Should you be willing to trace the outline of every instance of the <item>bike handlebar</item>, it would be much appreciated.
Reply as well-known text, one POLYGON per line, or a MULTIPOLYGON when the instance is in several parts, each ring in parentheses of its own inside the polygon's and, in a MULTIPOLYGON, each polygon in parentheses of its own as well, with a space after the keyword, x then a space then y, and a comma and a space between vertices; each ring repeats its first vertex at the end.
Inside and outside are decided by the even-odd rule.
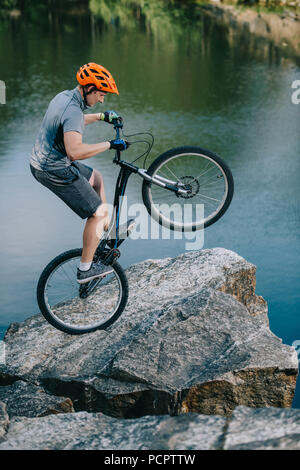
MULTIPOLYGON (((150 151, 153 146, 154 142, 154 138, 152 134, 148 132, 138 132, 140 133, 133 134, 126 136, 126 135, 123 137, 131 137, 137 135, 144 134, 148 134, 150 135, 152 139, 152 143, 150 143, 146 140, 140 140, 132 142, 128 142, 130 145, 134 143, 143 142, 148 144, 148 150, 141 155, 137 157, 134 161, 134 162, 139 158, 145 156, 144 162, 144 166, 145 166, 147 157, 148 157, 150 151)), ((123 127, 123 120, 120 116, 116 119, 112 119, 112 123, 116 132, 116 139, 120 139, 120 131, 123 127)), ((116 149, 114 162, 120 161, 121 151, 116 149)))
POLYGON ((120 136, 120 129, 123 128, 123 121, 119 119, 115 119, 111 122, 113 122, 114 128, 116 131, 116 138, 119 138, 120 136))
MULTIPOLYGON (((116 139, 119 139, 120 137, 120 129, 123 128, 123 122, 122 118, 117 118, 119 119, 115 119, 112 121, 113 123, 114 128, 116 132, 116 139)), ((120 160, 120 154, 121 154, 120 150, 116 150, 115 154, 115 158, 116 160, 120 160)))

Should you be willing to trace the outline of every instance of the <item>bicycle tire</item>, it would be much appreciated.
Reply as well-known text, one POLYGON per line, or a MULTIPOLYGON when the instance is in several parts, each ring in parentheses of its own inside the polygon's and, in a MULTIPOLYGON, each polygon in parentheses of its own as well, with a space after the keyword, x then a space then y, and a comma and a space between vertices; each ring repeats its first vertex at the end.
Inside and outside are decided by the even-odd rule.
POLYGON ((64 252, 57 256, 51 261, 50 261, 41 274, 37 286, 37 300, 41 313, 48 322, 57 329, 65 333, 73 335, 77 335, 89 333, 94 331, 108 328, 111 325, 118 319, 124 310, 127 302, 129 289, 128 288, 128 283, 126 275, 123 269, 119 263, 115 261, 111 266, 117 274, 120 280, 122 293, 121 294, 121 299, 118 308, 111 318, 110 318, 104 323, 100 325, 86 328, 82 327, 71 327, 58 320, 51 310, 47 303, 45 293, 45 287, 52 272, 61 264, 73 258, 81 257, 82 249, 74 249, 64 252))
MULTIPOLYGON (((234 191, 234 183, 232 174, 226 163, 216 154, 208 150, 199 147, 189 146, 183 146, 168 150, 154 160, 147 171, 148 175, 151 176, 155 175, 156 171, 169 161, 173 160, 177 157, 187 155, 198 155, 207 159, 216 164, 224 178, 226 189, 226 196, 222 204, 216 213, 211 217, 206 220, 199 221, 195 223, 181 224, 173 223, 171 219, 168 220, 157 211, 154 207, 152 195, 152 186, 155 187, 156 185, 146 180, 143 181, 142 190, 142 196, 144 204, 150 216, 154 218, 159 224, 172 230, 183 231, 195 231, 209 226, 216 222, 227 211, 232 199, 234 191)), ((169 192, 166 188, 166 194, 169 192)))

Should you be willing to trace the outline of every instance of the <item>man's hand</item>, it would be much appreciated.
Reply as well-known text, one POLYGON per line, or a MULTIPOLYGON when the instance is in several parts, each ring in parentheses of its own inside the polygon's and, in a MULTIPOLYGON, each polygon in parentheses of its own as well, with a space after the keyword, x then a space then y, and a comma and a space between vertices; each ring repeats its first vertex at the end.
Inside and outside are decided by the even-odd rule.
POLYGON ((121 151, 125 150, 129 147, 130 143, 127 141, 122 140, 124 139, 115 139, 111 141, 110 142, 110 149, 120 150, 121 151))
POLYGON ((116 120, 122 120, 121 116, 118 115, 118 113, 112 110, 108 111, 103 112, 105 113, 101 113, 101 120, 102 120, 108 123, 113 124, 113 121, 116 120))

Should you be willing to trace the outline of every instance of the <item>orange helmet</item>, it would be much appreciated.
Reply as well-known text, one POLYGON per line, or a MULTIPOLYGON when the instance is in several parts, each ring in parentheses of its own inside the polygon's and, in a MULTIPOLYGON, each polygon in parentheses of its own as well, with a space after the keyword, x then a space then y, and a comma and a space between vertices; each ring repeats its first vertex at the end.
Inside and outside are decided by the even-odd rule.
POLYGON ((116 84, 112 76, 108 70, 104 67, 98 64, 91 62, 82 66, 81 66, 76 75, 78 83, 83 86, 88 85, 93 85, 99 90, 104 92, 113 93, 119 94, 116 84))

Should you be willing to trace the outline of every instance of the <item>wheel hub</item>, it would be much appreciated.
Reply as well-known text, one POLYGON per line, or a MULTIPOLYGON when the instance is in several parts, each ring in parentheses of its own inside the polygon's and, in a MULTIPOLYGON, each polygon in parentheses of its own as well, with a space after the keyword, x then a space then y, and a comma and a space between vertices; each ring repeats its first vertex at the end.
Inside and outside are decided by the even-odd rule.
POLYGON ((195 177, 191 176, 182 176, 177 184, 178 187, 187 191, 187 194, 177 194, 177 196, 182 198, 187 199, 194 197, 199 191, 200 187, 200 185, 198 181, 195 177))

